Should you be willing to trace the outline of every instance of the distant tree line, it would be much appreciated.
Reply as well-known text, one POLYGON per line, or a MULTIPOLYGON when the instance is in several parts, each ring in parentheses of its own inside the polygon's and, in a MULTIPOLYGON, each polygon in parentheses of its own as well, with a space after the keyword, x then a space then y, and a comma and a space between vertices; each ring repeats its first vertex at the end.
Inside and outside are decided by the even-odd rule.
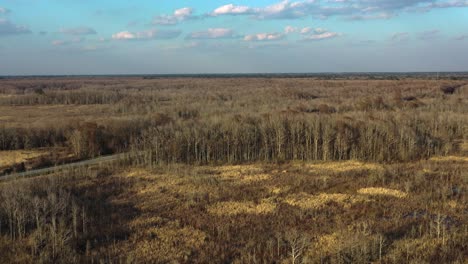
POLYGON ((147 154, 144 158, 147 162, 214 164, 221 163, 233 163, 259 161, 303 160, 344 160, 353 159, 388 162, 413 160, 454 151, 451 139, 462 137, 463 129, 455 121, 439 120, 436 131, 430 124, 431 120, 417 117, 409 118, 395 114, 386 115, 380 118, 343 118, 320 114, 312 116, 286 116, 257 118, 253 117, 241 117, 228 121, 196 121, 180 123, 172 123, 147 129, 133 145, 135 151, 146 150, 147 154))

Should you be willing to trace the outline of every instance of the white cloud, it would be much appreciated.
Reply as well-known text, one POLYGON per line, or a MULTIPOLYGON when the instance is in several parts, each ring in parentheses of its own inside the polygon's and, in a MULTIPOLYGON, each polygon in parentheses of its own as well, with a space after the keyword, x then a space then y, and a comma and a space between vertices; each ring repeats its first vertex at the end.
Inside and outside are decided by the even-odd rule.
POLYGON ((63 34, 76 35, 88 35, 97 34, 97 33, 93 28, 87 27, 78 27, 74 28, 63 28, 58 31, 63 34))
POLYGON ((224 15, 239 15, 251 13, 253 11, 250 7, 246 6, 236 6, 232 4, 227 4, 229 5, 226 5, 216 8, 212 13, 213 16, 224 15))
POLYGON ((160 15, 153 18, 152 24, 157 25, 174 25, 179 23, 180 22, 193 18, 193 8, 187 7, 186 7, 175 10, 172 15, 160 15))
POLYGON ((112 39, 121 40, 126 40, 135 39, 136 37, 136 35, 135 34, 128 31, 123 31, 112 35, 112 39))
POLYGON ((329 39, 335 38, 339 36, 339 34, 335 32, 323 32, 325 33, 313 34, 305 37, 304 40, 310 40, 315 41, 329 39))
POLYGON ((300 32, 302 34, 306 34, 310 33, 313 29, 310 27, 305 27, 301 29, 300 32))
POLYGON ((188 17, 192 15, 193 9, 188 7, 183 7, 185 8, 178 9, 174 11, 174 17, 184 18, 188 17))
POLYGON ((327 32, 327 30, 322 28, 317 28, 307 27, 299 28, 290 26, 286 26, 284 32, 287 34, 295 33, 299 33, 303 35, 309 34, 309 33, 313 32, 317 34, 323 33, 327 32))
POLYGON ((112 39, 117 40, 143 40, 164 39, 171 39, 176 38, 181 35, 181 31, 177 30, 159 30, 153 29, 151 30, 150 30, 138 32, 122 31, 112 35, 112 39))
POLYGON ((210 13, 210 15, 249 15, 254 18, 259 19, 295 19, 310 16, 323 19, 332 16, 341 16, 353 20, 389 19, 397 15, 401 12, 412 11, 426 11, 437 8, 457 8, 468 7, 468 0, 329 0, 325 1, 313 0, 300 0, 294 1, 286 0, 282 0, 276 3, 262 7, 238 6, 231 4, 220 6, 210 13))
POLYGON ((289 34, 294 33, 298 31, 298 28, 291 26, 286 26, 284 30, 284 31, 285 34, 289 34))
POLYGON ((203 31, 194 32, 187 36, 188 39, 214 39, 227 38, 231 38, 235 37, 234 31, 232 29, 224 28, 210 28, 209 30, 203 31))
POLYGON ((284 34, 278 33, 260 33, 256 34, 246 35, 244 38, 245 41, 272 41, 279 40, 284 38, 284 34))

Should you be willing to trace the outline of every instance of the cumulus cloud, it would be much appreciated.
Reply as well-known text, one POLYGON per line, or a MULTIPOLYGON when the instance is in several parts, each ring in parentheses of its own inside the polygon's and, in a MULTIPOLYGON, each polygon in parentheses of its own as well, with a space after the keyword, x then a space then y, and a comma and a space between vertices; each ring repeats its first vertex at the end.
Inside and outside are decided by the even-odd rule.
POLYGON ((0 36, 12 35, 27 34, 31 33, 31 31, 25 26, 17 25, 10 22, 9 20, 0 18, 0 36))
POLYGON ((232 4, 228 4, 217 8, 210 14, 214 16, 225 15, 241 15, 248 14, 253 12, 253 9, 247 6, 237 6, 232 4))
POLYGON ((58 31, 63 34, 74 35, 90 35, 97 34, 97 33, 93 28, 87 27, 78 27, 74 28, 63 28, 58 31))
POLYGON ((306 34, 310 33, 313 29, 310 27, 305 27, 301 29, 300 32, 302 34, 306 34))
POLYGON ((231 4, 221 6, 212 11, 210 15, 249 15, 254 18, 259 19, 293 19, 311 16, 318 18, 326 18, 332 16, 341 16, 353 20, 389 19, 395 16, 399 12, 429 10, 437 8, 445 8, 468 7, 468 0, 330 0, 326 1, 310 0, 303 0, 297 1, 283 0, 274 4, 261 7, 239 6, 231 4))
POLYGON ((244 38, 245 41, 273 41, 282 39, 285 37, 284 34, 280 33, 260 33, 256 34, 246 35, 244 38))
POLYGON ((165 39, 171 39, 176 38, 181 35, 181 31, 179 30, 159 30, 153 29, 151 30, 150 30, 138 32, 122 31, 112 35, 112 39, 117 40, 144 40, 165 39))
POLYGON ((193 13, 193 8, 188 7, 184 7, 184 8, 177 9, 170 15, 161 15, 154 17, 153 21, 152 22, 153 25, 174 25, 186 20, 194 18, 193 13))
POLYGON ((202 31, 192 32, 189 36, 188 34, 187 39, 215 39, 228 38, 232 38, 237 37, 232 29, 224 28, 209 28, 208 30, 202 31))
POLYGON ((289 34, 294 33, 298 31, 298 28, 296 27, 290 26, 286 26, 284 30, 285 35, 286 34, 289 34))
POLYGON ((284 30, 285 34, 298 33, 305 35, 311 33, 319 34, 327 32, 327 30, 322 28, 318 28, 306 27, 301 28, 289 26, 286 26, 284 30))

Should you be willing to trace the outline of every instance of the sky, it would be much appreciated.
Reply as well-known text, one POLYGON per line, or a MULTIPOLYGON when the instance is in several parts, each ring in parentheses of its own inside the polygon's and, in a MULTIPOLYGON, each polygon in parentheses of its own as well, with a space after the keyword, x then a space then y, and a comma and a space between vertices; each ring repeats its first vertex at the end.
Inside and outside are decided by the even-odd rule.
POLYGON ((134 0, 0 0, 0 75, 70 75, 93 74, 172 74, 195 73, 290 73, 327 72, 371 72, 468 71, 468 0, 260 0, 256 1, 206 0, 171 1, 155 0, 150 1, 134 0))

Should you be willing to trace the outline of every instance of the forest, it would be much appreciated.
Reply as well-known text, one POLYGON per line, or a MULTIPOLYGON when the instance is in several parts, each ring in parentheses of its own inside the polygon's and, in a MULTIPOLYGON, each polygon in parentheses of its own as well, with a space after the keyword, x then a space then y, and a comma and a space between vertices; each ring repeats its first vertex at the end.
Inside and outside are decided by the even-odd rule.
POLYGON ((368 75, 328 76, 281 76, 85 77, 37 77, 0 79, 0 263, 387 263, 465 263, 468 258, 468 203, 466 194, 468 183, 468 77, 458 74, 453 76, 411 75, 368 75), (31 177, 15 177, 42 168, 56 168, 43 175, 31 177), (77 163, 108 156, 117 157, 98 164, 77 163))

